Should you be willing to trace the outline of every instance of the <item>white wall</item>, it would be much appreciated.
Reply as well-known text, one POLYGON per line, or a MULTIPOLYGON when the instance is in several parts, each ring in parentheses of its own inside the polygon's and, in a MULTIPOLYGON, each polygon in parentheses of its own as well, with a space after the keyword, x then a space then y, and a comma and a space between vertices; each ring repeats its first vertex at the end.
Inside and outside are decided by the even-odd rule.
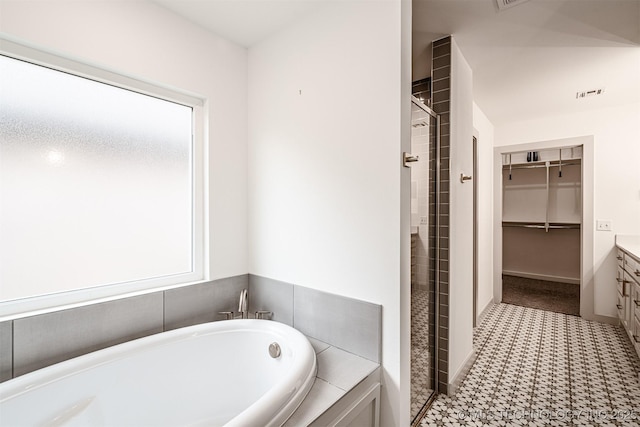
POLYGON ((452 37, 451 52, 451 94, 450 209, 449 313, 449 381, 455 380, 468 359, 473 353, 472 337, 473 333, 473 183, 467 180, 464 184, 460 181, 460 174, 472 175, 473 167, 473 118, 472 71, 452 37))
POLYGON ((210 213, 208 224, 210 228, 210 266, 212 279, 247 273, 246 189, 247 67, 247 51, 202 29, 150 2, 119 2, 98 0, 89 2, 65 1, 4 1, 0 2, 0 31, 54 51, 115 70, 122 73, 194 93, 207 98, 206 109, 209 121, 208 138, 208 158, 211 172, 208 182, 210 213))
POLYGON ((478 277, 477 300, 477 312, 479 316, 492 301, 493 297, 493 202, 493 160, 494 126, 479 107, 474 102, 473 107, 473 123, 475 130, 474 135, 478 138, 477 171, 475 178, 478 189, 477 210, 478 256, 477 270, 478 277))
POLYGON ((368 2, 347 1, 329 3, 312 15, 249 49, 249 238, 251 242, 249 268, 251 273, 311 288, 381 304, 383 308, 383 379, 381 425, 409 425, 408 332, 408 298, 401 298, 401 285, 409 287, 409 170, 401 167, 401 151, 410 149, 410 83, 410 41, 403 32, 410 30, 410 23, 401 28, 408 15, 399 1, 368 2), (405 191, 401 194, 401 181, 405 191))
POLYGON ((617 317, 615 303, 615 279, 616 263, 614 252, 615 234, 640 234, 640 169, 637 162, 640 156, 640 103, 562 116, 543 118, 527 121, 502 125, 495 128, 495 145, 500 146, 573 137, 583 135, 593 135, 593 168, 594 190, 593 199, 594 219, 612 220, 613 232, 595 231, 595 223, 582 225, 591 229, 594 242, 593 267, 593 295, 595 316, 617 317))

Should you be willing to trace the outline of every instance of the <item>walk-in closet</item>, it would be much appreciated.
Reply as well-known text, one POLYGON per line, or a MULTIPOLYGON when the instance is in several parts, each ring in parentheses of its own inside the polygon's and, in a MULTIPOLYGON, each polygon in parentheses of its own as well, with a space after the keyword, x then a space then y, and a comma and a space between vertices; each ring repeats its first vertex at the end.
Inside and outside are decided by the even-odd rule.
POLYGON ((522 151, 502 154, 502 258, 503 302, 580 316, 580 278, 582 207, 582 146, 569 146, 535 151, 522 151))

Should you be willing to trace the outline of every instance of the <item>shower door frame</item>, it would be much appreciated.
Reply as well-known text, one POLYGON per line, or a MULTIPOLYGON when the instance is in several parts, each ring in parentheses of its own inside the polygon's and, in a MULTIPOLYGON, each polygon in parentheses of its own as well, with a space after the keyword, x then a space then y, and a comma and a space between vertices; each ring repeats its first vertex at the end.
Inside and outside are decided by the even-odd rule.
POLYGON ((435 193, 434 198, 435 222, 434 227, 435 231, 434 258, 434 264, 433 269, 434 277, 433 281, 434 287, 434 302, 433 306, 434 316, 434 344, 432 373, 433 383, 433 392, 431 396, 425 403, 415 418, 415 424, 412 419, 412 425, 417 425, 423 417, 426 411, 437 394, 437 390, 439 365, 438 355, 439 349, 439 329, 440 323, 439 319, 440 279, 440 245, 439 232, 441 223, 440 218, 440 197, 441 183, 440 136, 441 116, 415 96, 412 94, 411 102, 428 114, 433 119, 435 119, 435 136, 434 140, 435 148, 435 166, 434 175, 435 193))

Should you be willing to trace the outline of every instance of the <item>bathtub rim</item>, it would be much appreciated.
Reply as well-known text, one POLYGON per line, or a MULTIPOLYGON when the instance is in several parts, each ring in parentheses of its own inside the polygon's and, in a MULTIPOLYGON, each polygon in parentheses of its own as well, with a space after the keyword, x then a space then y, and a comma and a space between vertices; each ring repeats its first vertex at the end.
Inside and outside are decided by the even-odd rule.
POLYGON ((304 377, 302 383, 296 384, 296 388, 289 393, 287 393, 288 384, 284 383, 278 383, 246 409, 227 422, 225 426, 229 427, 242 426, 247 426, 249 415, 255 413, 254 411, 267 412, 275 412, 269 422, 265 424, 265 427, 271 427, 280 426, 288 420, 302 403, 311 389, 315 381, 317 372, 317 359, 315 351, 306 336, 296 329, 283 323, 273 321, 252 319, 236 319, 228 321, 238 324, 246 324, 247 326, 239 330, 253 330, 252 325, 256 322, 269 322, 268 324, 262 323, 260 325, 281 325, 274 328, 281 331, 274 331, 277 335, 281 335, 283 329, 287 335, 287 338, 292 338, 296 341, 300 342, 303 350, 310 351, 312 362, 312 368, 304 377), (288 398, 283 404, 278 407, 277 411, 272 411, 273 403, 270 397, 279 393, 285 394, 293 394, 294 398, 288 398))
MULTIPOLYGON (((306 397, 313 385, 317 372, 317 360, 315 351, 306 336, 291 326, 276 321, 259 319, 236 319, 210 322, 183 327, 146 336, 97 350, 44 367, 0 383, 0 404, 31 391, 82 373, 132 356, 138 353, 196 337, 220 333, 229 333, 247 331, 272 333, 279 337, 291 339, 291 345, 300 351, 299 357, 306 357, 312 364, 310 371, 307 363, 297 367, 304 372, 302 380, 297 382, 294 389, 287 393, 285 389, 290 387, 287 381, 279 382, 241 412, 229 420, 225 425, 231 426, 240 425, 255 410, 274 413, 268 426, 282 425, 292 415, 306 397), (294 396, 289 398, 274 411, 268 410, 274 406, 271 397, 280 392, 294 396)), ((293 376, 289 370, 287 377, 293 376)))

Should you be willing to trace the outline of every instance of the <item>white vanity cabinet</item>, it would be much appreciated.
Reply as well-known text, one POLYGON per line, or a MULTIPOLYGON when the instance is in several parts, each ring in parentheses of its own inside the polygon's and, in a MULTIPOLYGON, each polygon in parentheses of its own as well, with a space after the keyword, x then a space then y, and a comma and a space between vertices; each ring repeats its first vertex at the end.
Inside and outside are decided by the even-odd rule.
POLYGON ((635 240, 620 240, 617 237, 616 242, 618 246, 617 253, 617 258, 618 264, 616 277, 617 291, 617 309, 619 318, 622 325, 627 333, 639 356, 640 356, 640 255, 637 245, 632 244, 635 240))
POLYGON ((631 306, 633 310, 633 314, 631 317, 633 322, 632 329, 632 335, 631 337, 639 356, 640 356, 640 284, 636 281, 632 295, 631 302, 631 306))
POLYGON ((616 278, 617 296, 616 304, 619 320, 626 330, 628 323, 628 284, 625 278, 625 272, 623 267, 624 259, 624 252, 618 248, 617 258, 618 262, 616 278))

